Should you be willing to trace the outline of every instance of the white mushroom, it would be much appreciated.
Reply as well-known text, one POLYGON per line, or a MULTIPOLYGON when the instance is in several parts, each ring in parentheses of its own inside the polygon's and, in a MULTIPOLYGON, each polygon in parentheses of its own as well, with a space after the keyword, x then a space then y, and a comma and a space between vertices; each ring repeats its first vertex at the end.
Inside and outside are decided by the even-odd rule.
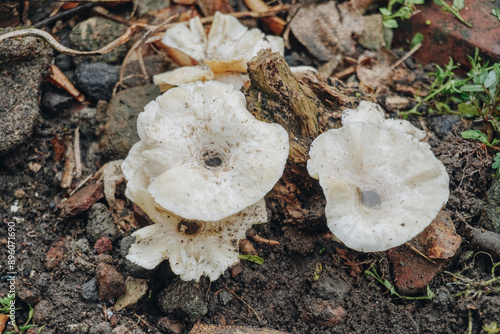
POLYGON ((185 281, 197 280, 204 275, 209 277, 211 281, 216 280, 226 269, 239 261, 238 252, 238 245, 239 239, 244 239, 246 230, 254 224, 267 222, 267 213, 264 199, 238 213, 222 220, 213 222, 190 221, 158 209, 153 212, 147 212, 156 223, 134 232, 137 241, 131 246, 127 259, 136 264, 148 269, 152 269, 165 259, 169 259, 172 271, 185 281))
POLYGON ((166 210, 184 218, 192 220, 214 221, 226 218, 240 211, 262 199, 266 193, 270 191, 281 176, 288 156, 288 133, 279 125, 258 121, 247 111, 245 98, 242 93, 233 90, 232 86, 217 82, 198 82, 181 86, 168 91, 146 106, 145 111, 138 116, 138 131, 141 141, 135 144, 121 167, 128 182, 126 195, 139 205, 140 199, 133 197, 139 187, 150 193, 156 203, 166 210))
POLYGON ((387 130, 403 132, 407 133, 419 140, 421 140, 426 137, 425 131, 418 129, 409 122, 404 120, 396 119, 385 119, 384 112, 378 104, 365 101, 361 101, 357 109, 348 109, 343 111, 342 116, 342 124, 345 125, 355 122, 366 122, 387 130))
MULTIPOLYGON (((179 24, 167 30, 161 42, 171 50, 171 56, 182 65, 191 65, 193 60, 184 61, 186 55, 193 59, 195 63, 202 63, 192 69, 175 73, 175 80, 171 79, 172 71, 154 76, 155 83, 171 85, 176 82, 183 83, 214 79, 226 83, 232 83, 237 91, 248 81, 248 77, 241 74, 247 72, 247 63, 256 55, 259 50, 269 48, 284 55, 284 43, 282 38, 277 36, 267 36, 258 29, 249 29, 240 23, 237 19, 230 15, 224 15, 217 11, 207 38, 199 17, 192 18, 187 26, 179 24), (212 73, 207 75, 207 71, 212 73), (210 75, 212 79, 207 79, 210 75)), ((166 90, 169 86, 164 86, 161 91, 166 90)))
POLYGON ((198 16, 189 21, 189 27, 182 25, 177 25, 167 30, 161 42, 168 47, 176 49, 188 55, 197 61, 202 61, 212 68, 215 73, 236 71, 246 73, 247 62, 256 55, 259 50, 269 48, 276 52, 284 53, 284 43, 281 37, 266 36, 258 29, 249 29, 240 23, 237 19, 230 15, 226 15, 216 12, 208 37, 206 37, 204 29, 198 16))
POLYGON ((443 164, 433 155, 429 145, 416 139, 423 136, 405 121, 384 120, 378 109, 362 103, 360 107, 361 112, 349 111, 343 114, 343 128, 330 130, 317 137, 311 145, 308 167, 309 174, 314 178, 319 179, 327 200, 325 211, 328 225, 337 238, 353 249, 366 252, 381 251, 400 245, 414 237, 430 224, 449 197, 449 179, 443 164))

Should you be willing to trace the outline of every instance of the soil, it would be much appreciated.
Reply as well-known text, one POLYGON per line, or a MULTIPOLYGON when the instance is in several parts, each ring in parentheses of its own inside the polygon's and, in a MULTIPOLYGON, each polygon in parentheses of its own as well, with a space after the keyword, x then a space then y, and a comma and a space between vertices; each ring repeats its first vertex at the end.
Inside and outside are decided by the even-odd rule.
MULTIPOLYGON (((314 230, 274 221, 253 227, 261 237, 281 242, 278 246, 253 242, 258 254, 266 261, 260 265, 246 260, 226 271, 218 280, 210 283, 203 278, 198 284, 208 301, 208 312, 197 321, 205 324, 253 326, 299 333, 480 333, 484 325, 499 321, 500 295, 489 293, 481 282, 491 279, 492 257, 472 247, 463 230, 465 222, 476 227, 482 212, 482 204, 492 180, 492 154, 475 142, 461 139, 460 132, 471 127, 470 123, 462 120, 454 125, 446 136, 431 135, 429 142, 437 158, 443 162, 450 176, 450 198, 444 209, 449 212, 463 241, 459 252, 432 281, 428 287, 436 296, 431 300, 409 300, 389 295, 388 289, 365 272, 373 263, 382 276, 392 282, 392 269, 385 252, 364 254, 347 249, 329 238, 326 225, 314 230), (468 288, 480 294, 456 296, 468 288), (461 273, 462 281, 450 274, 461 273)), ((81 117, 71 108, 56 115, 45 112, 40 113, 31 139, 0 159, 0 209, 2 220, 0 231, 0 247, 6 249, 9 223, 15 222, 17 311, 18 325, 28 320, 29 304, 36 310, 31 322, 43 328, 40 333, 107 333, 123 324, 132 333, 141 333, 138 328, 147 333, 170 333, 163 324, 165 319, 182 322, 182 333, 188 333, 194 324, 183 313, 164 314, 158 306, 157 297, 164 288, 176 281, 168 272, 168 263, 164 263, 148 280, 148 293, 134 305, 117 312, 110 311, 114 301, 86 300, 82 297, 82 286, 96 277, 98 263, 108 263, 127 276, 119 242, 135 230, 133 225, 120 226, 110 254, 97 254, 87 236, 87 212, 65 219, 61 218, 59 205, 77 185, 76 180, 67 190, 60 186, 66 159, 57 152, 58 143, 72 142, 75 129, 79 127, 82 156, 82 178, 95 173, 107 161, 99 148, 99 129, 104 123, 103 119, 81 117)), ((8 292, 7 251, 0 253, 1 297, 8 292)), ((132 204, 127 202, 120 215, 126 216, 132 213, 132 204)), ((125 202, 122 186, 117 193, 117 199, 125 202)), ((428 122, 429 116, 423 116, 419 121, 428 122)), ((104 198, 101 203, 108 204, 104 198)))

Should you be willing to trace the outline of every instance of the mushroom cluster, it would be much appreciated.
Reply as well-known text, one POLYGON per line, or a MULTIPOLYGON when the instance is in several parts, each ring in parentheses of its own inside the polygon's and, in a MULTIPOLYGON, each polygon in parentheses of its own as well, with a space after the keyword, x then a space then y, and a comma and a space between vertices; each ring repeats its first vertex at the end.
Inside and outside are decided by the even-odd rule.
POLYGON ((253 224, 267 221, 267 213, 263 199, 282 175, 288 154, 288 134, 281 126, 258 121, 247 111, 245 97, 241 92, 234 91, 231 85, 210 81, 186 84, 170 90, 148 104, 138 118, 137 125, 140 141, 134 145, 122 165, 122 169, 128 182, 126 192, 127 197, 142 208, 155 223, 134 233, 136 240, 127 258, 131 261, 146 268, 154 268, 164 259, 168 258, 173 272, 185 280, 199 279, 204 274, 214 281, 227 268, 238 261, 238 239, 245 238, 245 231, 253 224))
POLYGON ((162 43, 170 50, 170 56, 181 65, 199 64, 195 66, 186 66, 154 76, 154 82, 164 91, 170 88, 181 84, 198 81, 215 80, 231 84, 238 89, 242 86, 245 80, 242 74, 247 72, 247 62, 256 55, 259 50, 269 48, 274 52, 284 53, 284 43, 282 38, 277 36, 267 36, 257 28, 249 29, 243 25, 235 17, 217 12, 207 36, 198 16, 190 20, 188 26, 180 24, 174 26, 167 30, 162 39, 162 43))
POLYGON ((406 121, 385 119, 382 111, 378 105, 363 101, 356 110, 345 110, 342 117, 343 128, 328 130, 316 138, 310 147, 310 159, 307 166, 310 175, 319 180, 327 200, 325 211, 328 225, 334 235, 347 246, 358 251, 369 252, 381 251, 398 246, 413 238, 432 222, 449 197, 449 177, 443 165, 433 154, 428 144, 420 141, 426 134, 406 121))

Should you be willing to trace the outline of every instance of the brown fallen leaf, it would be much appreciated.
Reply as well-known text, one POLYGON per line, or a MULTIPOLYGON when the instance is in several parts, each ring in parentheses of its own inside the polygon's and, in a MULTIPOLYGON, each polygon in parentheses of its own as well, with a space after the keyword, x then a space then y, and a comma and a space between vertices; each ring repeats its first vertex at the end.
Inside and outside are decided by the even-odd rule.
POLYGON ((354 8, 350 2, 345 2, 340 5, 333 1, 321 4, 305 6, 299 9, 296 15, 290 22, 291 31, 301 44, 305 46, 311 54, 315 56, 319 61, 326 62, 339 53, 351 55, 355 54, 355 48, 356 44, 353 38, 357 35, 363 32, 363 20, 361 14, 354 8))
POLYGON ((9 315, 4 314, 0 314, 0 333, 2 333, 6 326, 7 322, 9 318, 9 315))
POLYGON ((232 13, 233 9, 228 0, 197 0, 197 3, 200 9, 205 16, 211 16, 215 15, 216 12, 220 12, 224 14, 232 13))
POLYGON ((286 334, 287 332, 262 328, 257 328, 238 326, 217 325, 195 324, 189 334, 286 334))

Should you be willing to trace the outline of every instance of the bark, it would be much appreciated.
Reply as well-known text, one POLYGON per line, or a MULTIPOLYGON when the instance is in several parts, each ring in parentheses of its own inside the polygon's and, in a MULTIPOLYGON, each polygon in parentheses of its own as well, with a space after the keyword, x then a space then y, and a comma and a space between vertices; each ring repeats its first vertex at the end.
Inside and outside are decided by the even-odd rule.
POLYGON ((328 129, 341 127, 340 118, 342 110, 349 108, 355 108, 361 99, 362 94, 356 90, 345 87, 341 82, 318 73, 309 72, 295 75, 291 71, 283 57, 268 50, 262 50, 248 65, 248 70, 251 82, 250 88, 246 91, 248 107, 257 119, 280 124, 288 131, 290 138, 290 153, 284 174, 267 198, 273 213, 273 219, 288 223, 292 223, 302 227, 317 229, 326 229, 324 213, 325 199, 318 181, 311 178, 307 171, 307 165, 309 146, 317 136, 328 129))

